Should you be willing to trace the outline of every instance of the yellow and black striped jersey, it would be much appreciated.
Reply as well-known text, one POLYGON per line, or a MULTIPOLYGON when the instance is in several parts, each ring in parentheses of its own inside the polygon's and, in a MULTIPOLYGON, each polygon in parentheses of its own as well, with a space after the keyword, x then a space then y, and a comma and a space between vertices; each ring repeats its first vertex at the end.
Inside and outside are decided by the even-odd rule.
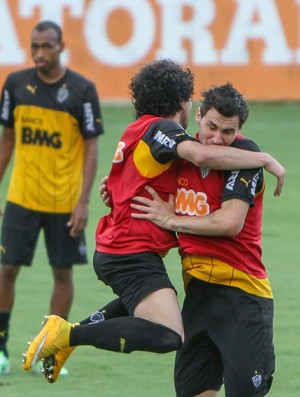
POLYGON ((46 212, 65 213, 69 212, 75 207, 81 191, 84 149, 84 140, 93 138, 103 133, 103 128, 99 98, 94 84, 83 76, 67 68, 64 78, 53 84, 44 83, 38 76, 36 67, 9 74, 2 91, 0 110, 0 122, 4 127, 13 128, 16 136, 15 157, 7 199, 26 208, 46 212))

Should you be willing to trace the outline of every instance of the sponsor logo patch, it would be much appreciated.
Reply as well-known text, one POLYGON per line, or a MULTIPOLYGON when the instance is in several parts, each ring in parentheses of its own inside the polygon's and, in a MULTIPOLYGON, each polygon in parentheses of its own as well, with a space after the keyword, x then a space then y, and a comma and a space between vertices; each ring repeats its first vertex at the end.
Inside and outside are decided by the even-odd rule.
POLYGON ((64 102, 68 97, 69 95, 69 91, 64 84, 62 87, 58 89, 57 94, 57 101, 60 103, 64 102))
POLYGON ((257 388, 261 385, 262 381, 262 375, 256 374, 256 375, 252 377, 252 381, 255 387, 257 388))

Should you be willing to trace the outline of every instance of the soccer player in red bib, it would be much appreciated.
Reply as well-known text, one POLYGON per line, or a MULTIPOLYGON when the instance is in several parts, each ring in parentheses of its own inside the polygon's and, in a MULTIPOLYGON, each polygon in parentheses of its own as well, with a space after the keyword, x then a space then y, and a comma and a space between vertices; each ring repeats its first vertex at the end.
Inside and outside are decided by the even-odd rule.
MULTIPOLYGON (((186 294, 182 310, 185 338, 182 348, 177 352, 175 368, 175 384, 178 397, 215 397, 224 382, 226 397, 261 397, 267 395, 272 383, 272 375, 275 369, 275 359, 273 341, 273 294, 261 256, 262 252, 261 241, 263 198, 265 184, 262 167, 245 170, 221 171, 195 166, 188 162, 184 162, 178 172, 178 184, 174 210, 172 197, 167 204, 161 200, 152 188, 147 188, 148 193, 153 194, 154 202, 140 197, 135 199, 141 204, 131 206, 148 213, 132 215, 137 218, 152 220, 159 226, 171 231, 178 232, 179 250, 182 258, 183 276, 186 294)), ((248 116, 248 107, 243 97, 230 83, 217 87, 213 87, 203 93, 203 101, 197 111, 196 117, 200 127, 196 138, 205 145, 232 146, 247 150, 260 151, 256 144, 239 133, 248 116)))

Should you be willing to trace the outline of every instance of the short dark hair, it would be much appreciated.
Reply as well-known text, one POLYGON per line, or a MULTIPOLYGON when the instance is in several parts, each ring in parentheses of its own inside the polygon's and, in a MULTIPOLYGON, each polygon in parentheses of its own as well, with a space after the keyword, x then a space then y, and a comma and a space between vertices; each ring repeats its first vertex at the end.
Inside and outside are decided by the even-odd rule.
POLYGON ((205 115, 209 109, 213 108, 217 110, 220 114, 226 117, 231 117, 237 115, 239 118, 239 127, 241 128, 247 119, 248 118, 249 110, 248 106, 242 94, 238 90, 233 87, 231 83, 227 82, 226 84, 218 86, 213 86, 209 89, 201 93, 203 99, 200 106, 201 112, 201 118, 205 115))
POLYGON ((145 114, 150 114, 155 116, 164 117, 175 115, 181 108, 183 102, 188 102, 191 98, 194 92, 194 74, 187 68, 182 68, 180 64, 170 59, 161 59, 147 64, 141 67, 140 71, 133 76, 129 85, 131 92, 131 99, 135 110, 135 114, 137 118, 145 114))
POLYGON ((38 32, 42 32, 49 29, 53 29, 56 33, 58 42, 61 42, 62 40, 62 30, 60 26, 56 23, 52 21, 48 20, 44 20, 44 21, 39 22, 34 28, 33 30, 37 30, 38 32))

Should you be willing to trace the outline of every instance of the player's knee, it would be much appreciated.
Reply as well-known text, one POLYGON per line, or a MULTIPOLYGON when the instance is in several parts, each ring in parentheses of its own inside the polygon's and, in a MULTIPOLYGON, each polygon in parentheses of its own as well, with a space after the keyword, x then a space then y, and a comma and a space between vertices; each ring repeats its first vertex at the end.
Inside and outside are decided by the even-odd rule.
POLYGON ((180 349, 182 345, 182 336, 172 329, 162 325, 160 325, 161 330, 160 337, 161 349, 162 347, 162 353, 165 353, 175 351, 180 349))

